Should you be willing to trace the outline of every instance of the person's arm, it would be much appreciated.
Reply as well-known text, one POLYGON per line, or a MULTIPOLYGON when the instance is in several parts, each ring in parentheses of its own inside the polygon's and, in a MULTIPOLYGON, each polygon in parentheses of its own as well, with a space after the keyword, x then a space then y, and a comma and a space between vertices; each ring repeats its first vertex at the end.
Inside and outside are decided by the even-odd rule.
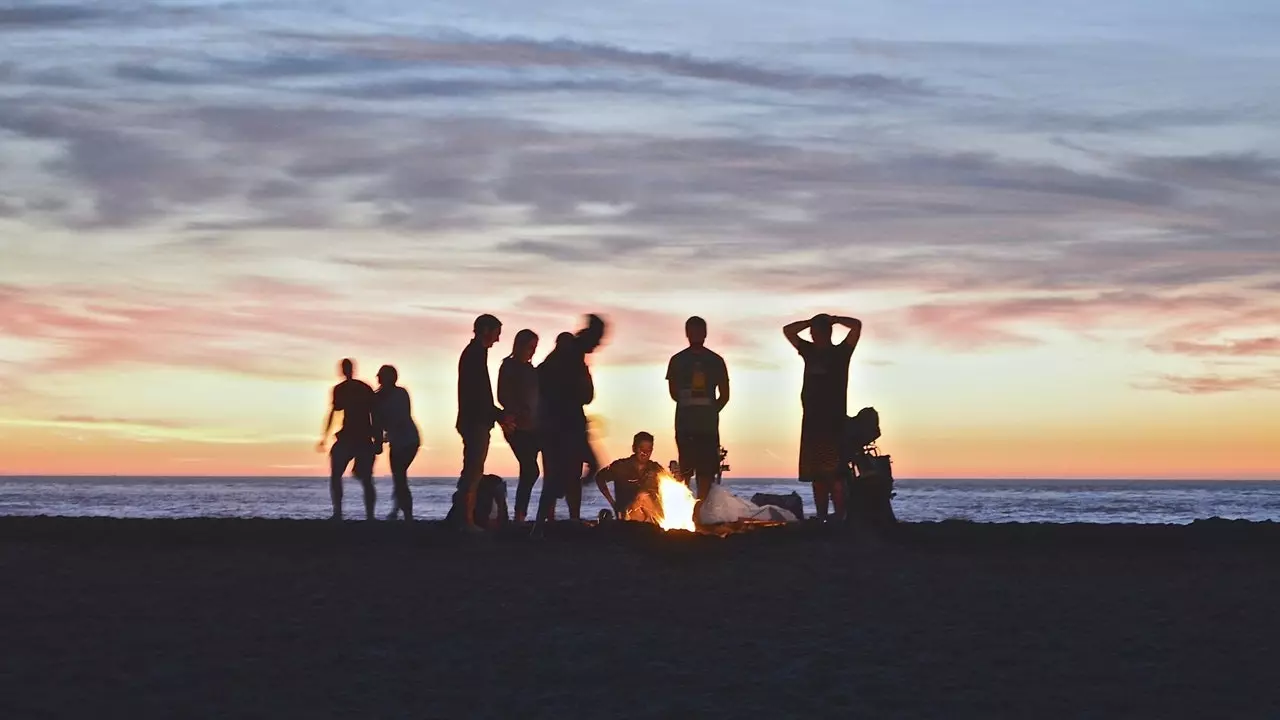
POLYGON ((862 323, 859 319, 843 316, 833 317, 833 322, 848 327, 850 331, 843 342, 851 348, 855 348, 859 341, 862 329, 862 323))
POLYGON ((515 404, 513 394, 515 390, 512 386, 513 382, 510 372, 508 370, 509 364, 505 360, 500 367, 498 376, 496 392, 498 404, 504 408, 515 404))
POLYGON ((675 371, 675 355, 669 361, 666 377, 668 384, 669 396, 674 402, 679 402, 679 391, 675 371))
POLYGON ((789 343, 799 351, 806 342, 799 335, 799 333, 809 328, 811 323, 811 320, 801 320, 790 323, 783 328, 783 332, 789 343))
POLYGON ((317 452, 324 452, 327 441, 333 422, 334 416, 336 412, 336 399, 332 393, 330 407, 322 432, 322 436, 316 446, 317 452))
POLYGON ((612 465, 599 471, 596 475, 596 483, 602 495, 616 514, 618 511, 615 500, 607 485, 613 476, 612 465))
POLYGON ((730 397, 730 387, 727 367, 722 358, 720 362, 721 366, 720 375, 717 387, 717 410, 722 411, 729 401, 730 397))
POLYGON ((594 399, 594 383, 590 368, 586 366, 584 361, 583 369, 581 381, 582 382, 583 402, 584 406, 592 403, 594 399))

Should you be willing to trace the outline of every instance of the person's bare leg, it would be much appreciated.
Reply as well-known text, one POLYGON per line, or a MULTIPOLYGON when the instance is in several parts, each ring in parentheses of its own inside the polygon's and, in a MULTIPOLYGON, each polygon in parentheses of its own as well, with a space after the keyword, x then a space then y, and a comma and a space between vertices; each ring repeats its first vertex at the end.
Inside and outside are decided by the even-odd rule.
POLYGON ((575 521, 580 520, 582 496, 583 479, 575 472, 572 480, 570 480, 565 489, 565 497, 570 520, 575 521))
POLYGON ((477 500, 478 489, 480 478, 468 478, 464 504, 465 513, 464 518, 465 528, 470 532, 478 532, 482 530, 475 522, 475 512, 477 500))
POLYGON ((839 479, 828 480, 836 521, 842 521, 846 519, 846 509, 844 493, 844 483, 839 479))
POLYGON ((346 466, 344 462, 341 466, 337 460, 331 456, 331 467, 330 486, 329 486, 333 512, 331 519, 336 520, 342 520, 343 490, 343 475, 345 474, 346 466))
POLYGON ((363 474, 359 478, 363 491, 363 496, 366 513, 366 521, 373 521, 376 501, 376 492, 371 474, 363 474))
POLYGON ((829 507, 828 502, 829 490, 826 480, 815 480, 812 482, 813 488, 816 516, 820 519, 827 519, 829 507))
POLYGON ((699 472, 696 479, 697 489, 696 499, 701 500, 706 499, 710 489, 714 482, 714 476, 708 476, 701 472, 699 472))

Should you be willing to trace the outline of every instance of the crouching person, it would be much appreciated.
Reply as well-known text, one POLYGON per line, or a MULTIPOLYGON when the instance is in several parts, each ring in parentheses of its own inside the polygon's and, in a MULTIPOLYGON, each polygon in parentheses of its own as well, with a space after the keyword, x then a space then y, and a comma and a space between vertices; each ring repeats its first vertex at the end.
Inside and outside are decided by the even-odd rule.
POLYGON ((633 437, 632 456, 615 461, 598 473, 596 479, 600 491, 619 519, 656 523, 660 514, 660 504, 658 496, 662 465, 651 460, 654 447, 654 437, 648 432, 639 432, 633 437), (615 486, 612 494, 608 485, 611 481, 615 486))

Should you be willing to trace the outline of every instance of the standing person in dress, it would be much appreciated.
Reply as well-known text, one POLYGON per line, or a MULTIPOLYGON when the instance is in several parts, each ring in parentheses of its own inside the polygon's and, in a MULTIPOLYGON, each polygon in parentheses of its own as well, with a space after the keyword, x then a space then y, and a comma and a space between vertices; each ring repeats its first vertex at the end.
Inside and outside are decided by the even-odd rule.
POLYGON ((379 388, 375 396, 375 414, 376 424, 384 433, 384 439, 389 446, 389 462, 394 485, 393 498, 393 507, 387 519, 394 521, 402 510, 406 521, 413 521, 413 501, 408 482, 408 469, 417 455, 421 443, 419 429, 412 418, 411 401, 408 391, 397 384, 398 372, 394 366, 384 364, 378 372, 379 388))
POLYGON ((696 316, 686 320, 685 331, 690 346, 671 357, 666 376, 670 396, 676 403, 675 428, 679 465, 685 481, 689 484, 696 476, 696 497, 703 500, 718 477, 721 463, 720 452, 719 417, 730 396, 728 372, 723 358, 706 347, 707 327, 705 320, 696 316))
POLYGON ((375 492, 373 482, 373 468, 375 455, 381 452, 380 431, 375 428, 374 409, 374 392, 368 384, 354 378, 354 362, 350 359, 342 359, 340 366, 344 380, 333 388, 329 413, 322 432, 322 438, 317 445, 317 452, 324 452, 329 431, 332 427, 335 413, 341 411, 343 415, 342 424, 330 449, 330 490, 334 520, 342 520, 343 478, 349 465, 353 465, 353 474, 362 485, 367 520, 374 520, 375 492))
POLYGON ((841 444, 843 430, 847 417, 847 398, 850 361, 861 335, 862 325, 860 319, 820 314, 809 320, 793 322, 783 328, 784 335, 804 360, 804 379, 801 398, 803 412, 799 459, 799 480, 812 484, 817 515, 824 520, 828 515, 828 500, 834 504, 837 519, 844 517, 843 476, 841 444), (845 325, 850 331, 841 343, 833 344, 833 324, 845 325), (810 330, 811 341, 804 340, 799 334, 806 329, 810 330))
POLYGON ((464 528, 468 533, 479 533, 483 531, 474 521, 477 491, 484 474, 484 468, 490 445, 491 431, 495 423, 501 423, 504 430, 509 429, 509 423, 501 409, 495 405, 488 364, 488 351, 500 338, 502 324, 494 315, 485 314, 476 318, 473 325, 473 338, 460 355, 458 369, 458 410, 455 428, 463 440, 462 490, 459 494, 463 507, 459 508, 464 528))
POLYGON ((514 517, 516 524, 525 522, 532 490, 540 474, 538 459, 540 448, 538 433, 539 384, 537 369, 530 363, 537 348, 539 338, 533 330, 523 329, 516 334, 511 355, 504 359, 500 368, 497 384, 497 400, 512 419, 512 429, 504 434, 519 464, 519 482, 517 486, 514 517))

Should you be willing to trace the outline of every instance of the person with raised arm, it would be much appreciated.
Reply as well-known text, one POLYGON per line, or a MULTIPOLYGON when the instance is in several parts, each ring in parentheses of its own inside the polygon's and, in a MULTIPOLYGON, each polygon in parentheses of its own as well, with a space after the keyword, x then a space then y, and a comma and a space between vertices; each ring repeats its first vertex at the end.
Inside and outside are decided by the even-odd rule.
POLYGON ((799 461, 799 481, 812 484, 818 518, 827 519, 829 502, 834 505, 836 519, 844 517, 845 511, 843 484, 841 441, 847 414, 847 398, 850 361, 861 335, 862 322, 854 318, 819 314, 810 319, 790 323, 783 328, 784 335, 804 360, 804 380, 801 394, 802 416, 799 461), (833 343, 833 326, 837 324, 847 327, 850 331, 840 343, 833 343), (799 334, 807 329, 811 340, 804 340, 799 334))
POLYGON ((322 437, 316 448, 318 452, 323 452, 336 412, 343 412, 342 424, 329 451, 330 459, 330 493, 334 520, 343 520, 343 478, 349 465, 353 465, 353 474, 362 485, 367 520, 374 520, 375 492, 373 482, 373 468, 375 455, 381 452, 381 430, 377 428, 374 416, 375 397, 372 388, 362 381, 354 379, 354 362, 350 359, 343 359, 340 364, 343 380, 332 389, 330 408, 322 433, 322 437))

